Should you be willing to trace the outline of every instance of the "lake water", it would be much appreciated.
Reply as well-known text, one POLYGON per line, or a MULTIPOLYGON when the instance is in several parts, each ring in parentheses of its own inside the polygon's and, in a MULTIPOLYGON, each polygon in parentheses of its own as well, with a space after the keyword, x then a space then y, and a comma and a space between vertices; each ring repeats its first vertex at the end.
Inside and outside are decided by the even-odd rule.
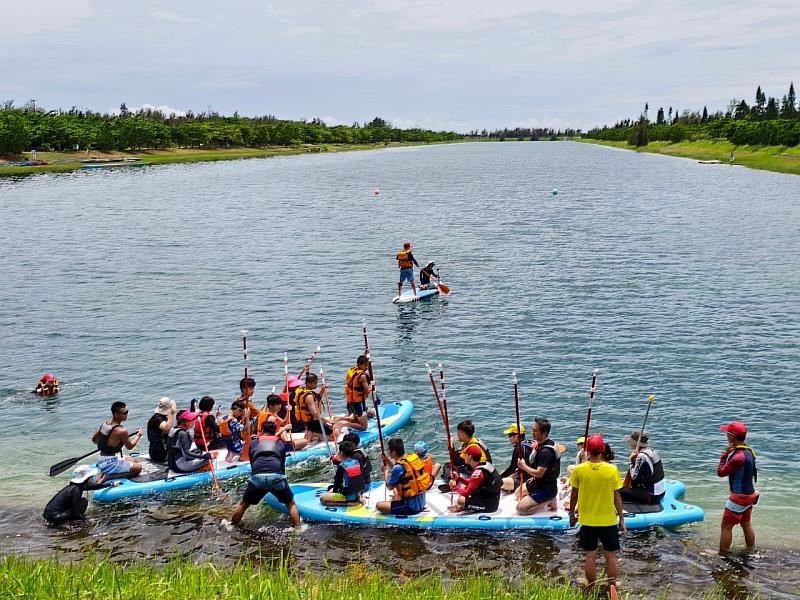
MULTIPOLYGON (((798 589, 800 508, 796 504, 797 374, 800 352, 800 177, 564 142, 535 143, 479 143, 40 176, 0 182, 0 340, 0 551, 83 553, 95 549, 123 558, 168 555, 172 548, 219 560, 289 551, 299 566, 345 563, 361 547, 367 560, 391 570, 401 557, 412 568, 459 572, 478 566, 577 577, 582 570, 574 536, 501 535, 487 537, 314 526, 292 538, 283 517, 251 510, 243 529, 230 534, 218 524, 228 508, 210 504, 208 490, 92 509, 89 525, 68 531, 47 529, 39 516, 44 503, 66 480, 46 477, 48 465, 91 449, 89 438, 116 399, 128 402, 133 428, 143 425, 162 394, 185 406, 192 397, 210 394, 225 406, 235 397, 242 370, 240 328, 249 329, 250 373, 258 380, 258 398, 281 380, 284 351, 295 371, 315 346, 340 408, 343 372, 363 349, 361 321, 369 326, 376 378, 386 398, 414 400, 414 421, 401 433, 406 440, 427 439, 435 456, 445 458, 443 433, 424 363, 445 363, 451 419, 471 418, 504 469, 510 449, 501 431, 514 419, 511 371, 519 373, 523 421, 546 415, 553 422, 553 438, 570 446, 582 431, 592 369, 600 368, 593 424, 621 452, 624 435, 640 425, 647 394, 656 394, 648 428, 670 476, 687 483, 687 500, 706 509, 706 522, 673 532, 657 531, 630 536, 621 558, 625 588, 654 593, 666 584, 688 593, 719 582, 731 598, 747 589, 793 598, 798 589), (759 459, 761 500, 754 515, 759 551, 724 559, 713 556, 727 485, 714 471, 725 438, 718 425, 734 418, 747 422, 759 459), (405 238, 413 240, 418 261, 435 260, 452 295, 415 305, 391 305, 396 289, 395 251, 405 238), (41 399, 27 393, 44 370, 58 374, 64 389, 56 399, 41 399)), ((295 479, 329 477, 323 465, 313 464, 291 474, 295 479)))

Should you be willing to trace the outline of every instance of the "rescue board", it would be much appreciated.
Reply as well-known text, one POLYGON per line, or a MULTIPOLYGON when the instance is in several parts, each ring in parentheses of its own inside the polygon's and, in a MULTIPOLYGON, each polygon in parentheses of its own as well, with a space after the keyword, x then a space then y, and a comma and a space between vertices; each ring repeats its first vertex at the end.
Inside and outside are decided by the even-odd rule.
MULTIPOLYGON (((382 482, 373 482, 365 505, 345 506, 324 506, 319 501, 319 496, 326 492, 329 483, 300 483, 291 485, 301 517, 308 521, 348 523, 369 526, 386 526, 420 528, 491 530, 525 529, 546 532, 555 532, 570 529, 568 512, 563 507, 564 494, 560 497, 557 510, 543 509, 529 516, 516 515, 516 495, 512 493, 502 495, 498 510, 490 513, 477 513, 470 511, 451 513, 448 509, 451 503, 451 493, 438 491, 438 482, 426 494, 426 510, 415 515, 385 515, 375 510, 376 502, 392 498, 382 482)), ((674 480, 666 482, 666 493, 658 512, 639 513, 625 512, 625 524, 630 529, 641 529, 657 525, 669 527, 702 520, 705 514, 701 508, 681 502, 678 498, 683 494, 685 488, 683 483, 674 480)), ((286 512, 286 507, 269 493, 263 501, 275 509, 286 512)))
MULTIPOLYGON (((120 485, 99 490, 93 493, 93 500, 100 502, 109 502, 131 497, 193 487, 212 482, 211 470, 185 474, 172 472, 163 464, 151 462, 148 455, 132 452, 131 456, 137 458, 143 465, 142 473, 134 478, 117 479, 120 485)), ((413 404, 410 400, 398 402, 384 402, 379 407, 382 429, 384 436, 394 433, 405 425, 409 420, 413 411, 413 404)), ((224 460, 227 452, 223 447, 215 460, 216 477, 221 480, 250 474, 251 468, 250 461, 229 463, 224 460)), ((328 456, 328 449, 325 443, 320 441, 287 455, 286 466, 296 464, 315 457, 328 456)), ((353 430, 360 435, 362 445, 368 444, 378 439, 376 420, 371 418, 367 430, 360 432, 353 430)), ((331 441, 331 449, 335 445, 331 441)), ((294 434, 300 437, 304 434, 294 434)))
POLYGON ((425 289, 417 289, 417 295, 414 295, 411 289, 406 288, 400 296, 395 296, 392 301, 394 304, 415 302, 427 298, 439 295, 439 289, 436 287, 425 289))

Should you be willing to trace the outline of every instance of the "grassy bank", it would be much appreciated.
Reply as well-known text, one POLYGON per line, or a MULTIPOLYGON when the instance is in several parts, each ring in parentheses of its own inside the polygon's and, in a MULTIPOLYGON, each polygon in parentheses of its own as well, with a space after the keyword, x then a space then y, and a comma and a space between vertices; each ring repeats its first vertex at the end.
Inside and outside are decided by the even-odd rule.
POLYGON ((645 146, 639 147, 631 146, 627 142, 605 141, 582 138, 574 141, 616 147, 641 152, 657 153, 672 156, 702 160, 717 160, 728 164, 731 151, 735 153, 735 164, 747 166, 751 168, 793 174, 800 174, 800 147, 772 146, 737 146, 729 142, 722 141, 716 142, 706 141, 669 143, 662 141, 652 142, 645 146))
MULTIPOLYGON (((93 151, 67 152, 37 152, 37 159, 50 164, 40 166, 5 166, 0 163, 0 176, 16 176, 52 172, 66 172, 80 169, 84 165, 79 161, 87 159, 114 159, 139 158, 144 162, 155 165, 159 164, 182 163, 243 159, 325 152, 340 152, 404 146, 412 146, 421 144, 392 142, 372 144, 337 144, 303 145, 295 147, 201 149, 172 149, 131 152, 118 152, 106 153, 93 151)), ((8 161, 31 159, 30 153, 17 157, 4 157, 8 161)))
MULTIPOLYGON (((572 584, 545 580, 523 575, 513 581, 495 575, 477 574, 445 583, 438 575, 401 572, 394 576, 382 575, 360 564, 326 574, 294 572, 283 563, 272 568, 257 564, 243 563, 230 567, 219 567, 174 559, 162 567, 150 563, 122 564, 101 560, 89 560, 79 563, 61 563, 56 560, 35 559, 7 556, 0 559, 0 597, 10 599, 41 600, 54 598, 148 600, 165 597, 171 600, 192 600, 208 598, 222 598, 226 600, 282 598, 304 600, 327 600, 331 598, 346 600, 395 600, 399 598, 441 600, 477 600, 487 598, 502 600, 534 599, 539 600, 570 600, 576 598, 595 600, 599 597, 597 590, 585 591, 572 584)), ((722 599, 724 595, 716 590, 692 597, 710 600, 722 599)), ((622 598, 636 598, 633 594, 621 593, 622 598)), ((670 595, 666 589, 659 597, 666 598, 670 595)))

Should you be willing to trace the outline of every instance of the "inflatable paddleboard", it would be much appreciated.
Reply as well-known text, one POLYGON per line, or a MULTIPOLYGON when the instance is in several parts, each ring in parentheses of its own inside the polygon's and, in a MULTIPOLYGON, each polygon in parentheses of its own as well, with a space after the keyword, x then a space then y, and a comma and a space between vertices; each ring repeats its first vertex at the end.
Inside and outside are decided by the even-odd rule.
POLYGON ((394 304, 415 302, 426 298, 430 298, 440 294, 439 289, 436 287, 426 289, 417 289, 417 295, 414 295, 411 289, 406 288, 400 296, 395 296, 392 301, 394 304))
MULTIPOLYGON (((568 512, 563 508, 562 497, 556 510, 543 509, 529 516, 516 515, 516 497, 514 493, 502 495, 498 511, 489 513, 476 513, 469 511, 450 513, 451 496, 449 492, 439 492, 436 484, 426 494, 426 510, 416 515, 407 516, 385 515, 375 510, 375 503, 392 497, 382 482, 374 482, 365 505, 347 506, 323 506, 319 501, 319 496, 326 492, 329 483, 292 484, 296 505, 302 518, 309 521, 334 522, 375 526, 388 526, 422 528, 489 530, 523 529, 547 532, 563 531, 570 528, 568 512)), ((636 511, 634 506, 626 507, 625 522, 628 529, 641 529, 656 525, 670 527, 703 519, 703 510, 697 507, 686 504, 676 499, 684 492, 684 485, 677 481, 669 481, 666 485, 666 494, 658 511, 645 513, 627 512, 628 508, 636 511)), ((269 493, 263 501, 276 509, 286 513, 286 507, 269 493)))
MULTIPOLYGON (((115 479, 122 484, 94 492, 93 499, 99 502, 108 502, 130 497, 188 488, 212 482, 211 470, 186 474, 173 473, 163 464, 150 462, 148 455, 134 452, 130 455, 136 457, 143 465, 142 473, 134 478, 115 479)), ((379 406, 382 428, 384 436, 393 434, 407 423, 413 411, 413 403, 409 401, 385 402, 379 406)), ((227 451, 223 448, 215 460, 216 477, 221 480, 250 474, 251 468, 249 461, 229 463, 224 460, 227 451)), ((325 442, 316 442, 298 451, 288 454, 286 458, 286 465, 296 464, 311 458, 329 455, 325 442)), ((358 433, 363 446, 379 439, 375 419, 371 417, 368 429, 358 433)))

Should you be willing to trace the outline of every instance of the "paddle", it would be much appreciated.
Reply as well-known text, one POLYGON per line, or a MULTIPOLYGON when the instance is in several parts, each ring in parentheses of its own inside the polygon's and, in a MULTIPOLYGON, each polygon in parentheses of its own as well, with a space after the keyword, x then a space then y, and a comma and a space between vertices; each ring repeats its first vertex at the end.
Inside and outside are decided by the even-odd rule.
MULTIPOLYGON (((518 381, 516 373, 512 371, 512 381, 514 389, 514 395, 515 415, 517 431, 517 460, 525 458, 522 451, 522 445, 521 424, 519 406, 518 381)), ((521 499, 522 495, 522 486, 527 478, 525 473, 519 466, 517 469, 520 483, 517 495, 518 499, 521 499)))
POLYGON ((216 474, 216 470, 214 466, 215 457, 211 453, 206 438, 204 430, 204 422, 195 423, 195 426, 199 425, 204 447, 211 456, 209 460, 209 464, 213 479, 212 494, 217 495, 221 501, 229 498, 228 494, 222 491, 216 474))
MULTIPOLYGON (((448 451, 451 458, 450 468, 451 470, 451 478, 453 475, 453 462, 452 458, 454 454, 453 445, 449 427, 449 416, 446 392, 445 377, 442 363, 438 364, 440 375, 440 380, 442 396, 442 402, 444 421, 448 444, 448 451)), ((455 491, 451 490, 451 505, 453 504, 454 492, 455 491)))
POLYGON ((326 404, 327 411, 330 419, 332 418, 332 414, 330 401, 324 373, 324 369, 320 368, 320 376, 322 387, 322 391, 326 404))
POLYGON ((80 456, 64 460, 51 466, 49 472, 49 476, 53 477, 65 471, 74 465, 79 461, 100 451, 99 449, 95 449, 90 452, 80 456))
MULTIPOLYGON (((306 361, 303 367, 300 371, 297 376, 298 379, 302 377, 310 369, 311 365, 317 356, 321 349, 319 345, 317 347, 306 361)), ((288 387, 287 389, 287 395, 288 393, 288 387)))
MULTIPOLYGON (((450 293, 450 288, 444 284, 440 281, 437 281, 435 284, 440 293, 445 295, 450 293)), ((436 275, 437 279, 438 280, 440 280, 440 270, 439 270, 436 275)))
POLYGON ((594 369, 593 372, 590 391, 589 396, 589 400, 586 419, 584 434, 584 440, 588 439, 589 433, 592 410, 593 402, 595 396, 597 375, 599 369, 594 369))
MULTIPOLYGON (((651 394, 647 398, 647 404, 642 424, 635 448, 634 453, 638 453, 640 449, 641 440, 644 434, 646 424, 651 406, 655 396, 651 394)), ((623 487, 631 487, 631 479, 630 464, 629 466, 623 483, 623 487)))
POLYGON ((374 376, 368 339, 367 327, 365 322, 363 322, 362 327, 365 346, 365 354, 368 360, 368 368, 371 386, 371 393, 374 409, 381 453, 384 463, 387 459, 385 452, 385 448, 378 406, 377 389, 374 376))
MULTIPOLYGON (((249 453, 251 438, 252 420, 248 413, 248 417, 246 420, 246 426, 244 432, 244 437, 242 449, 240 456, 242 460, 249 460, 249 453)), ((248 330, 241 330, 242 336, 244 371, 244 377, 245 383, 248 379, 248 360, 247 337, 248 330)), ((251 401, 250 404, 255 408, 255 404, 251 401)))
MULTIPOLYGON (((434 379, 432 370, 429 364, 425 363, 428 370, 429 376, 435 397, 445 429, 447 446, 448 450, 451 478, 454 473, 454 453, 447 412, 446 405, 441 398, 434 379)), ((439 372, 443 375, 443 370, 439 372)))

